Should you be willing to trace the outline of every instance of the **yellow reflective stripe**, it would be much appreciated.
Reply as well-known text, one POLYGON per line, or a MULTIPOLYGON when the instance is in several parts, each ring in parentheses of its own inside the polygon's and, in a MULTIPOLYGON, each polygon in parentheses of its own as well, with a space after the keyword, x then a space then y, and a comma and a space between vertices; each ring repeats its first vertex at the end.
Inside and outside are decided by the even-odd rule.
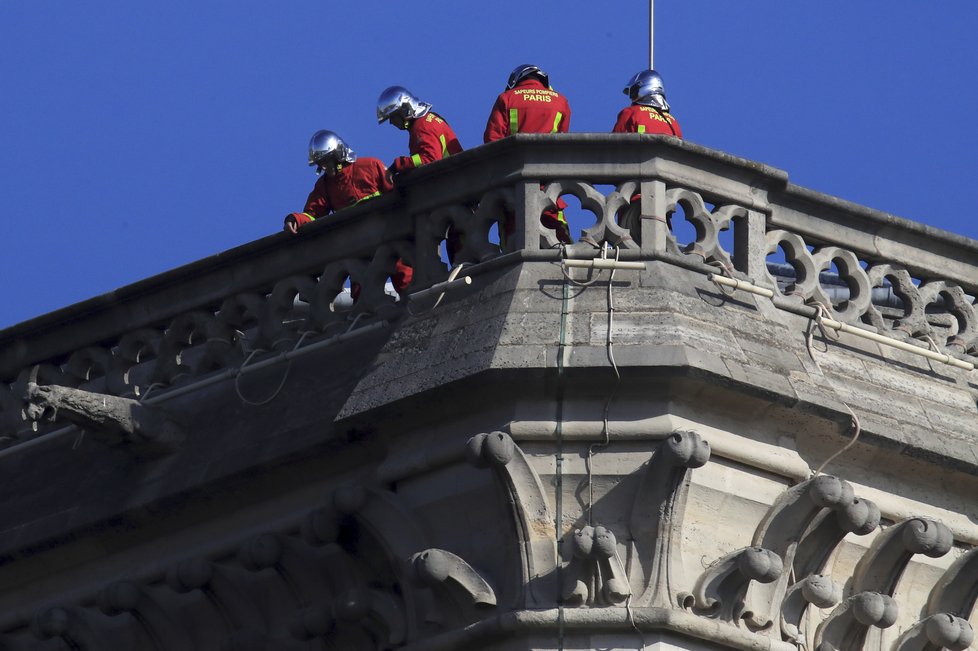
POLYGON ((373 193, 365 196, 359 199, 350 205, 356 205, 364 201, 377 197, 381 195, 380 191, 376 191, 373 193))
POLYGON ((415 167, 419 167, 423 165, 423 163, 419 154, 415 154, 411 156, 411 160, 415 167))
POLYGON ((311 214, 307 212, 304 212, 300 214, 302 214, 308 217, 311 221, 315 221, 316 218, 311 214))
POLYGON ((639 125, 638 128, 638 133, 645 133, 646 131, 646 126, 644 125, 639 125))
POLYGON ((518 110, 512 107, 509 112, 510 122, 510 133, 514 134, 518 133, 518 110))
POLYGON ((554 120, 552 132, 550 133, 557 133, 559 125, 563 116, 561 112, 557 112, 556 116, 554 120))
POLYGON ((566 218, 565 218, 563 210, 559 210, 557 214, 557 219, 560 223, 567 224, 566 218))
POLYGON ((442 154, 443 158, 447 157, 449 156, 446 139, 442 133, 439 138, 442 148, 442 154))

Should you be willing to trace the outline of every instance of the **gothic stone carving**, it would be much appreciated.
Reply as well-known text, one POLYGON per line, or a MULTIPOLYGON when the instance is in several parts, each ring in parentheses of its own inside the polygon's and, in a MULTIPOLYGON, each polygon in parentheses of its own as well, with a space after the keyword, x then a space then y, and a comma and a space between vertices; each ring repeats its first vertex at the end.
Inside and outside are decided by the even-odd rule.
POLYGON ((174 451, 183 442, 185 435, 184 429, 171 417, 159 410, 134 400, 59 386, 41 386, 31 383, 27 389, 28 405, 26 411, 28 418, 36 421, 47 416, 53 420, 60 418, 72 423, 91 433, 94 438, 110 445, 129 445, 134 452, 141 454, 162 454, 174 451))

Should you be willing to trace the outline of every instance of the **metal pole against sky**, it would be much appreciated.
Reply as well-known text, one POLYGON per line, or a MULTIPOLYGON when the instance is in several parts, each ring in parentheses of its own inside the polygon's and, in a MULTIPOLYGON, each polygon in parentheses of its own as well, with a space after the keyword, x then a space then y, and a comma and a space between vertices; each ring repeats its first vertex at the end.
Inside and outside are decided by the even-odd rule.
POLYGON ((649 68, 654 70, 654 55, 653 57, 654 49, 654 0, 649 0, 649 68))

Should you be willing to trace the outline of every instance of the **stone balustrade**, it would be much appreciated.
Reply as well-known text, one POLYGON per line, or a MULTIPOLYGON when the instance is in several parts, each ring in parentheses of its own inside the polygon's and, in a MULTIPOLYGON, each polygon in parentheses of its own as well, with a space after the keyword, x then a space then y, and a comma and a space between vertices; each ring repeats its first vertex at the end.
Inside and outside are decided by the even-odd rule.
POLYGON ((420 169, 399 180, 397 191, 351 208, 306 227, 298 238, 279 233, 0 331, 0 432, 4 446, 16 445, 45 431, 23 420, 23 398, 28 384, 57 385, 140 399, 149 391, 184 384, 219 370, 238 367, 263 351, 280 353, 379 319, 397 318, 408 299, 396 300, 383 289, 399 257, 415 268, 414 292, 446 279, 449 270, 442 255, 446 230, 453 229, 462 241, 454 261, 468 264, 467 274, 527 261, 596 256, 603 245, 614 246, 622 259, 662 260, 689 268, 728 274, 774 290, 784 300, 824 305, 833 318, 978 363, 978 242, 792 185, 782 171, 690 143, 651 135, 574 134, 559 136, 521 135, 475 149, 420 169), (562 250, 554 234, 535 218, 561 197, 575 197, 591 220, 576 243, 562 250), (850 288, 846 300, 832 299, 819 282, 819 273, 830 269, 850 288), (891 287, 903 308, 884 310, 871 303, 872 288, 891 287), (352 309, 336 309, 332 303, 348 281, 363 287, 352 309), (795 281, 781 290, 766 265, 784 261, 795 270, 795 281), (695 241, 678 242, 666 222, 684 219, 695 229, 695 241), (500 246, 494 232, 507 212, 515 216, 516 231, 500 246))

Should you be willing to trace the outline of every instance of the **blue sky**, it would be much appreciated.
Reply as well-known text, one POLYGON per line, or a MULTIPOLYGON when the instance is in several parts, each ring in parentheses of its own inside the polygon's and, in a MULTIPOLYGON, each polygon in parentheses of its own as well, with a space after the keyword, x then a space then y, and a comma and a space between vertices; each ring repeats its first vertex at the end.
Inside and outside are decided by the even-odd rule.
MULTIPOLYGON (((0 209, 6 229, 2 258, 1 328, 279 231, 284 214, 300 208, 316 177, 305 164, 307 138, 320 127, 338 131, 361 154, 389 161, 406 150, 406 135, 374 120, 375 98, 386 85, 404 84, 450 120, 466 149, 479 144, 489 109, 513 66, 530 61, 549 71, 554 88, 568 96, 573 110, 571 131, 609 131, 625 99, 620 90, 630 75, 647 66, 647 1, 503 0, 488 3, 430 0, 423 3, 223 0, 171 0, 151 3, 128 0, 0 0, 0 209)), ((978 220, 969 212, 978 204, 976 102, 978 2, 747 0, 656 0, 655 63, 688 140, 784 169, 795 183, 977 239, 978 220)))

